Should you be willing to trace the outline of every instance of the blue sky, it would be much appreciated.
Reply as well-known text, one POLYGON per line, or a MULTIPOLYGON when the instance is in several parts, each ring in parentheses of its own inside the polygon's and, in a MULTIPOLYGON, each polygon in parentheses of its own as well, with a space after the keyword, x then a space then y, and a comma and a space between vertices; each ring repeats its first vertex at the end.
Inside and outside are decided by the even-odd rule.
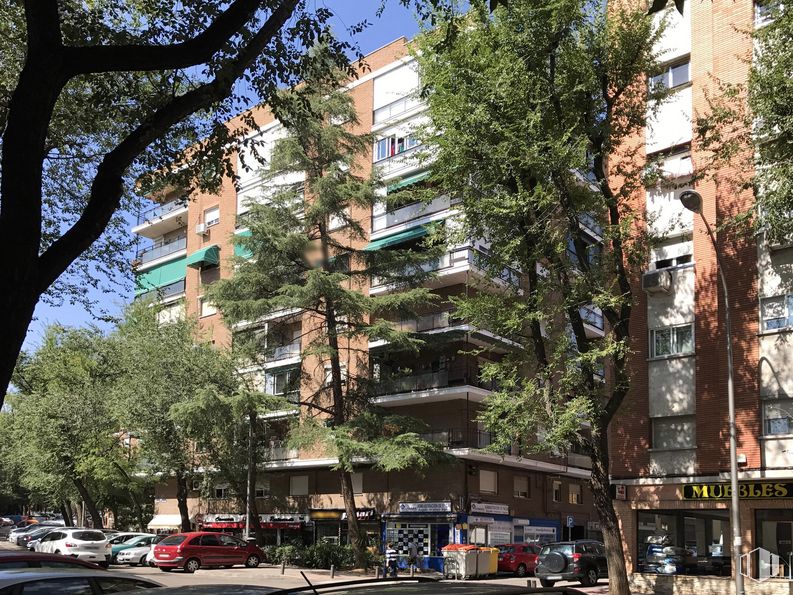
MULTIPOLYGON (((382 17, 378 18, 375 13, 380 5, 380 0, 313 0, 317 7, 325 6, 335 12, 334 26, 339 37, 348 38, 345 30, 364 19, 370 23, 369 27, 354 37, 363 53, 367 54, 401 36, 412 37, 418 32, 418 26, 411 12, 400 5, 398 0, 387 0, 386 7, 382 17)), ((58 307, 40 303, 36 309, 34 321, 30 326, 24 348, 31 349, 37 344, 45 327, 56 322, 64 325, 79 326, 97 323, 91 314, 79 305, 64 304, 58 307)), ((113 314, 118 313, 125 303, 129 302, 132 296, 131 291, 127 293, 107 294, 96 294, 96 299, 100 300, 103 308, 113 314)))

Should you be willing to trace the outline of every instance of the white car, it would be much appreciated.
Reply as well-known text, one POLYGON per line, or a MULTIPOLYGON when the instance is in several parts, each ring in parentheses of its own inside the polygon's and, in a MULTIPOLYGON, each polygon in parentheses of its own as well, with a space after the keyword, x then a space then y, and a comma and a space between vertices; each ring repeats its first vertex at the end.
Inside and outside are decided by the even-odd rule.
POLYGON ((93 529, 78 529, 66 528, 54 531, 44 536, 36 547, 36 552, 60 554, 103 565, 109 565, 112 547, 107 538, 101 531, 93 529))
POLYGON ((137 544, 132 547, 120 551, 116 556, 116 561, 118 564, 145 565, 154 565, 148 563, 151 553, 153 558, 153 546, 168 535, 158 535, 156 536, 151 536, 151 539, 141 538, 141 541, 146 543, 137 544))

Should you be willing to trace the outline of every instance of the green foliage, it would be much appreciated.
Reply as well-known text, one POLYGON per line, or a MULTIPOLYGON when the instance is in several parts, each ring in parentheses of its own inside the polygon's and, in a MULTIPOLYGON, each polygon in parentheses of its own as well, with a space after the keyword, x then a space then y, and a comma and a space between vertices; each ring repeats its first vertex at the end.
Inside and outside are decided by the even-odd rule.
MULTIPOLYGON (((284 562, 288 565, 296 565, 307 568, 318 569, 329 569, 333 565, 337 570, 355 568, 355 551, 351 545, 340 545, 321 541, 315 544, 308 546, 284 545, 265 548, 267 562, 274 564, 280 564, 284 562)), ((376 567, 378 556, 366 550, 366 568, 376 567)))

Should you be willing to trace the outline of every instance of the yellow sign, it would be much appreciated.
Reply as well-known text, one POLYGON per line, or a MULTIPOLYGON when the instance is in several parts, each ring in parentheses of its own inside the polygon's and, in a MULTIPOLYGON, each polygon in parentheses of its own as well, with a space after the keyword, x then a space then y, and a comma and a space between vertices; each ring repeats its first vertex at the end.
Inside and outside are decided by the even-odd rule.
MULTIPOLYGON (((793 496, 793 483, 767 482, 739 483, 739 499, 766 499, 785 498, 793 496)), ((731 485, 727 483, 719 483, 715 484, 689 484, 683 485, 683 500, 717 500, 730 499, 732 495, 731 485)))

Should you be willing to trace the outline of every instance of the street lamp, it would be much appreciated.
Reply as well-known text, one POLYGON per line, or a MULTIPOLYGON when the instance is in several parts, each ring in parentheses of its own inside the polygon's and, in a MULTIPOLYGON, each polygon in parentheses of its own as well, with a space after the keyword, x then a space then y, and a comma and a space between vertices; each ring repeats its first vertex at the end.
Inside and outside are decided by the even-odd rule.
POLYGON ((743 576, 741 572, 741 553, 742 541, 740 525, 738 476, 737 449, 737 440, 734 393, 734 375, 729 294, 720 253, 713 230, 702 212, 702 196, 694 190, 685 190, 679 197, 682 204, 687 210, 700 215, 714 248, 725 307, 724 325, 726 334, 728 382, 728 423, 730 446, 731 517, 731 521, 733 540, 733 557, 734 579, 736 595, 745 595, 743 576))

